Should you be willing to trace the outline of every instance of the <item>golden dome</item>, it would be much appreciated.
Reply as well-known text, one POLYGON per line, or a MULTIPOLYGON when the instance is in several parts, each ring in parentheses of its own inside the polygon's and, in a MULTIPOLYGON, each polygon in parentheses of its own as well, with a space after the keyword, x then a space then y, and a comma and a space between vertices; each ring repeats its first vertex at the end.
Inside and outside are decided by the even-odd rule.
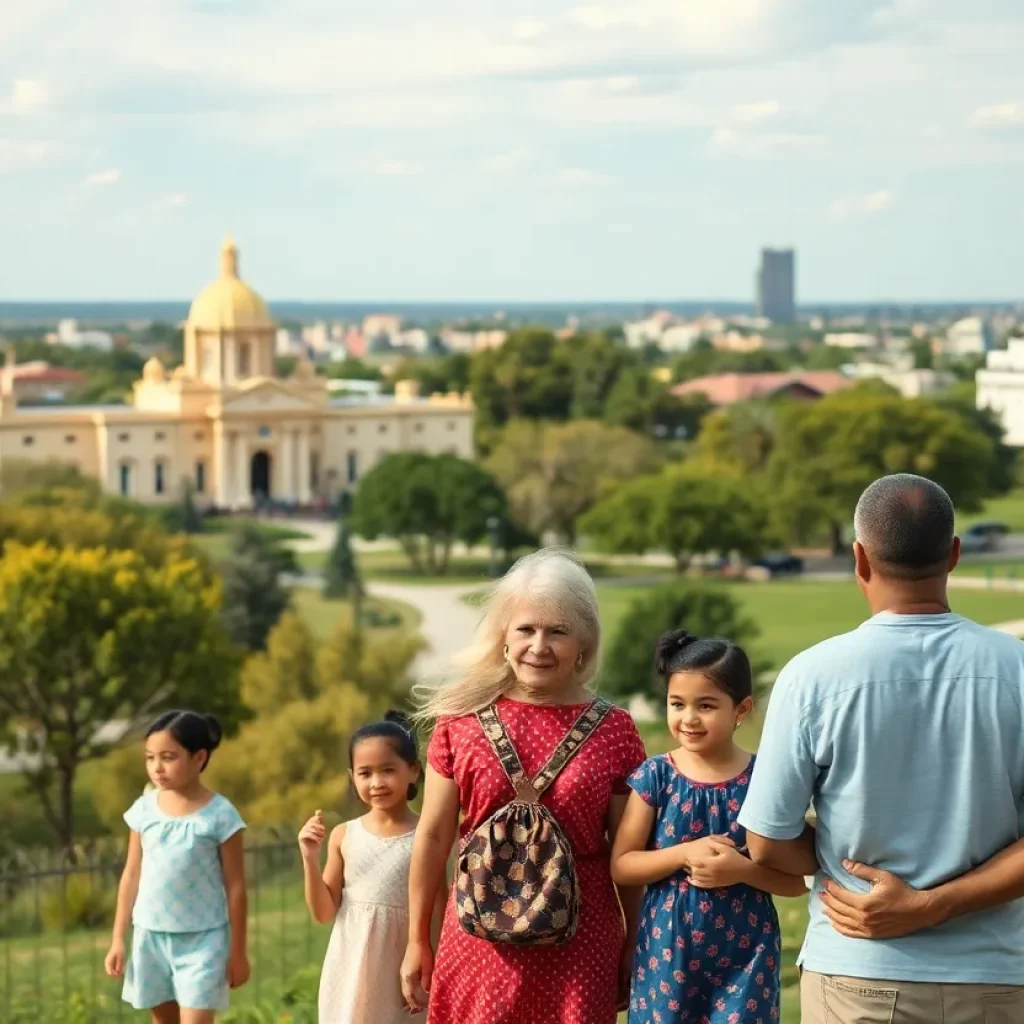
POLYGON ((238 249, 230 238, 221 247, 221 270, 219 279, 202 290, 191 306, 188 322, 194 329, 214 331, 272 327, 273 323, 263 299, 238 277, 238 249))
POLYGON ((166 372, 163 364, 155 355, 144 364, 142 371, 143 380, 147 382, 157 383, 162 382, 166 379, 166 372))

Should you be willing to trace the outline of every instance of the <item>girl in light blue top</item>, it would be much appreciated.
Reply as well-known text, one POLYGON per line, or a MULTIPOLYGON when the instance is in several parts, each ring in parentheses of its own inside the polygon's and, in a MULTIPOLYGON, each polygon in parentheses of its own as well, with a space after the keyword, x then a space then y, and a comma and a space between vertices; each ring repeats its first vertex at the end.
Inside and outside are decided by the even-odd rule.
POLYGON ((138 799, 123 817, 131 830, 127 861, 119 888, 112 943, 104 964, 108 976, 125 978, 124 998, 132 1007, 151 1010, 153 1024, 211 1024, 216 1011, 228 1009, 228 990, 243 985, 249 976, 246 942, 247 901, 244 876, 242 831, 245 823, 228 800, 204 787, 200 777, 222 736, 217 719, 188 711, 170 711, 160 716, 147 730, 145 746, 146 770, 154 787, 138 799), (130 919, 133 929, 131 955, 126 964, 125 938, 130 919))

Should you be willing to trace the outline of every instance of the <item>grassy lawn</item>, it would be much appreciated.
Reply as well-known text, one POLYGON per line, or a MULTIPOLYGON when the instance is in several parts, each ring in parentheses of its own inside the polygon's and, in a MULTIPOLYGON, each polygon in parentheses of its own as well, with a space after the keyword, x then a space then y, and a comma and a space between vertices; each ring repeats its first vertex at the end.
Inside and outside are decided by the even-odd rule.
POLYGON ((986 503, 981 513, 960 518, 957 523, 958 529, 963 529, 977 522, 986 521, 995 521, 1004 522, 1012 532, 1024 532, 1024 488, 1019 488, 1002 497, 993 499, 986 503))
POLYGON ((1009 559, 1001 560, 982 557, 970 557, 961 561, 955 572, 957 576, 976 576, 989 578, 994 581, 1005 580, 1024 580, 1024 559, 1009 559))
MULTIPOLYGON (((855 584, 851 582, 778 581, 766 583, 717 584, 728 588, 746 614, 758 624, 761 634, 757 643, 760 652, 778 668, 798 652, 826 638, 852 629, 868 617, 867 608, 855 584)), ((952 590, 951 602, 953 609, 986 625, 1024 617, 1024 594, 1010 592, 952 590)), ((628 586, 599 586, 598 590, 605 636, 614 637, 620 619, 633 600, 644 592, 644 588, 628 586)))
MULTIPOLYGON (((297 611, 304 617, 315 635, 320 639, 328 639, 338 619, 339 612, 346 606, 347 602, 325 599, 318 590, 307 588, 296 588, 293 592, 293 602, 297 611)), ((400 629, 417 629, 420 623, 420 616, 418 610, 404 602, 374 598, 368 598, 364 603, 364 610, 369 613, 375 609, 382 613, 394 612, 400 616, 401 621, 393 628, 400 629)))

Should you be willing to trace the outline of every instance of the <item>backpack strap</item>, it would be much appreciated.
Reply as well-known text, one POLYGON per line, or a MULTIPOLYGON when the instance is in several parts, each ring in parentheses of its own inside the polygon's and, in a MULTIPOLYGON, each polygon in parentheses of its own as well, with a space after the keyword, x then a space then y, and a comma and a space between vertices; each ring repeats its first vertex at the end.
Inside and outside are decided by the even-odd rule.
POLYGON ((496 705, 493 704, 478 712, 476 716, 482 728, 484 735, 490 744, 509 782, 515 791, 517 800, 535 803, 539 796, 527 778, 518 755, 508 735, 497 711, 496 705))
POLYGON ((613 705, 604 698, 598 697, 583 711, 575 723, 557 747, 547 763, 532 781, 532 787, 539 796, 543 794, 612 709, 613 705))

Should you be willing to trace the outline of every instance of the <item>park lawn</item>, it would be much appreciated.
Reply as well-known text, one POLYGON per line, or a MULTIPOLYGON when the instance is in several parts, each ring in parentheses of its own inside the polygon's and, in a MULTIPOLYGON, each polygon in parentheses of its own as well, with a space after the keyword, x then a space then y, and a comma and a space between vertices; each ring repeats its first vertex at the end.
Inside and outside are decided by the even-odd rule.
MULTIPOLYGON (((755 649, 777 669, 796 654, 822 640, 854 628, 868 617, 868 611, 860 592, 852 581, 823 582, 797 580, 762 583, 708 584, 726 588, 749 618, 755 622, 761 632, 755 649)), ((949 599, 954 610, 983 624, 992 624, 1024 618, 1024 595, 1017 592, 953 589, 949 599)), ((620 620, 630 604, 649 588, 599 585, 598 592, 605 637, 614 637, 620 620)))
POLYGON ((997 521, 1005 523, 1012 532, 1024 532, 1024 488, 1019 488, 1006 495, 988 500, 979 514, 958 517, 957 524, 958 530, 962 530, 977 522, 997 521))
MULTIPOLYGON (((349 605, 346 601, 325 599, 319 590, 306 587, 296 587, 292 593, 293 603, 297 611, 303 616, 318 639, 325 640, 329 638, 343 609, 349 605)), ((412 605, 396 600, 368 597, 364 602, 364 611, 397 612, 401 620, 399 624, 392 628, 399 630, 414 630, 418 628, 421 620, 419 612, 412 605)), ((385 627, 377 631, 383 634, 388 632, 389 627, 385 627)))
POLYGON ((1015 581, 1024 580, 1024 559, 994 559, 975 556, 961 560, 955 571, 955 576, 976 576, 985 577, 996 582, 1010 580, 1015 581))

